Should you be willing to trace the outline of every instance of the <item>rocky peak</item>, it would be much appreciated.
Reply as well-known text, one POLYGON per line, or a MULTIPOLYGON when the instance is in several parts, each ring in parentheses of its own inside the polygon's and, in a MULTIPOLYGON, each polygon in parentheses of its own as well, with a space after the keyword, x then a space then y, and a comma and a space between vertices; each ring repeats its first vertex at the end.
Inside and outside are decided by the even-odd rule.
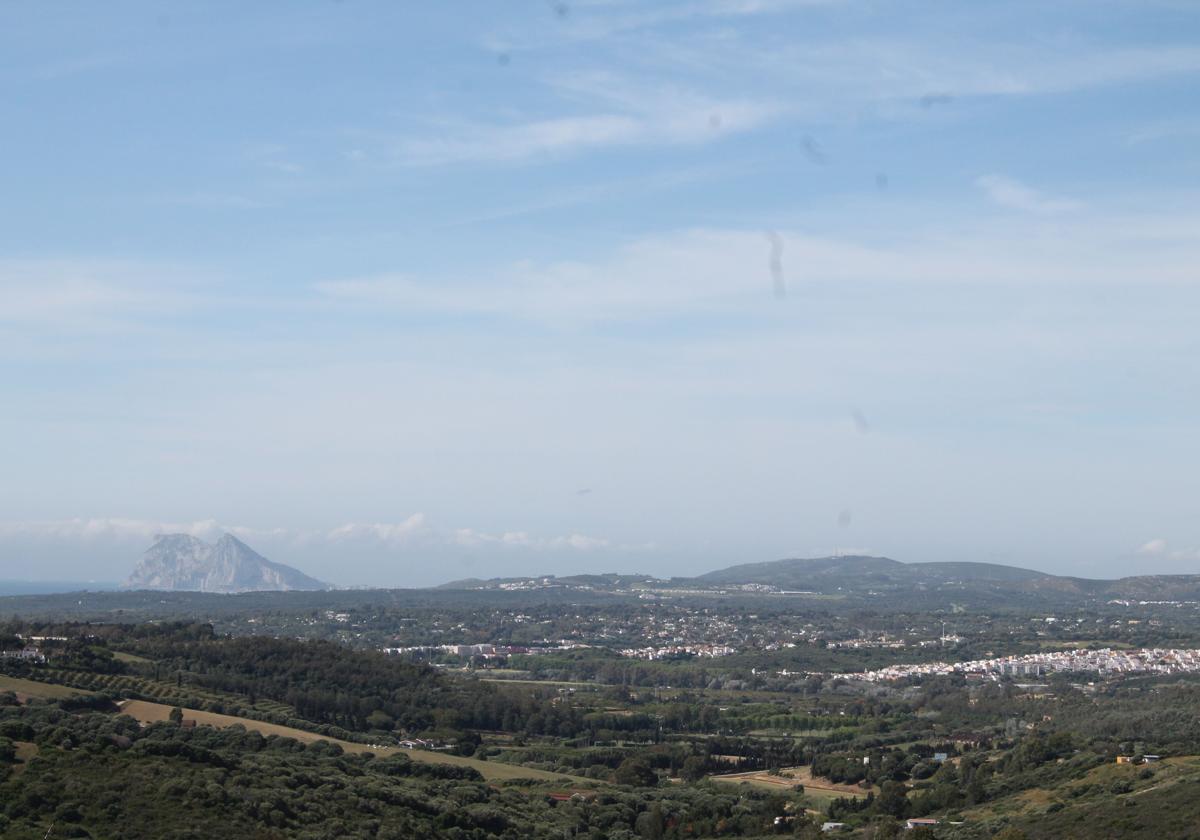
POLYGON ((124 585, 128 588, 230 593, 252 591, 283 590, 317 590, 329 587, 289 566, 269 561, 231 534, 224 534, 214 545, 187 534, 167 534, 158 536, 124 585))

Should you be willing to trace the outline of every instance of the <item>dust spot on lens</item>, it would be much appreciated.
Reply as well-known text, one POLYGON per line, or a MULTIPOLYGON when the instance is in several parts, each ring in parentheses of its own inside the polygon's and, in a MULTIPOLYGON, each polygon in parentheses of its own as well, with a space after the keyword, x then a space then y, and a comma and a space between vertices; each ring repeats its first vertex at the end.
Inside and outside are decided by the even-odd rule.
POLYGON ((922 108, 929 109, 941 105, 950 105, 953 101, 953 96, 946 93, 929 93, 922 96, 919 101, 922 108))
POLYGON ((773 286, 773 295, 780 300, 786 296, 786 286, 782 261, 783 247, 782 237, 776 231, 767 231, 766 235, 769 243, 769 253, 768 264, 773 286))
POLYGON ((801 150, 809 162, 819 166, 825 166, 828 162, 828 157, 825 152, 813 137, 809 135, 805 135, 801 140, 801 150))

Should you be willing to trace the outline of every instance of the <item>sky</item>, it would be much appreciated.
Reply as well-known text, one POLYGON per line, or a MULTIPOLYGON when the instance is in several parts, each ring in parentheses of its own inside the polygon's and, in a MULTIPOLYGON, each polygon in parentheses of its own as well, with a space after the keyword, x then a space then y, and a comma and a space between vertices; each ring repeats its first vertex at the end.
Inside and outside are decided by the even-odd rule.
POLYGON ((987 561, 1093 577, 1200 571, 1200 328, 1200 5, 1169 0, 978 3, 892 0, 512 0, 508 2, 129 2, 0 4, 0 579, 122 580, 158 533, 236 534, 268 557, 341 585, 422 586, 470 576, 619 571, 678 576, 776 558, 867 552, 907 561, 987 561))

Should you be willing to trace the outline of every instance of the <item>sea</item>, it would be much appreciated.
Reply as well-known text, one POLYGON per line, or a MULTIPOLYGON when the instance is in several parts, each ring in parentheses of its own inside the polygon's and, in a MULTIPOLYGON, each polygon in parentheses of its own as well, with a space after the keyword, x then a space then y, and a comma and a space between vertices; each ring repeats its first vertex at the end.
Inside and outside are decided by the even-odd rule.
POLYGON ((87 591, 113 591, 119 589, 119 584, 115 582, 91 581, 40 581, 18 580, 0 580, 0 596, 51 594, 87 591))

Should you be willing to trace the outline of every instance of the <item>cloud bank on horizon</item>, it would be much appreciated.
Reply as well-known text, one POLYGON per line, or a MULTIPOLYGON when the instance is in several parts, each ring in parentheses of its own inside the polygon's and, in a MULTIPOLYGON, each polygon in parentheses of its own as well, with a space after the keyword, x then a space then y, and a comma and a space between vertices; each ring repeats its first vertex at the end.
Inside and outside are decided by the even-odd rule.
MULTIPOLYGON (((636 563, 653 556, 654 545, 616 545, 607 540, 576 533, 548 538, 521 531, 489 533, 467 528, 441 528, 420 512, 394 523, 346 523, 324 530, 276 528, 266 529, 209 520, 170 522, 129 519, 81 519, 29 522, 0 522, 0 536, 9 551, 24 552, 32 559, 26 579, 37 579, 44 567, 34 559, 45 555, 86 556, 92 561, 102 557, 114 577, 124 577, 124 568, 162 535, 185 534, 211 542, 228 533, 266 552, 271 559, 290 564, 314 565, 341 574, 335 585, 423 586, 447 582, 456 568, 490 577, 489 564, 501 560, 521 574, 544 574, 546 563, 576 571, 588 569, 588 554, 600 552, 636 563), (348 553, 360 561, 368 557, 375 563, 370 577, 360 577, 340 561, 348 553)), ((116 582, 104 577, 92 580, 116 582)))
POLYGON ((561 13, 543 3, 406 7, 372 1, 288 9, 190 3, 62 10, 28 6, 0 9, 0 116, 7 126, 0 259, 0 577, 122 578, 155 531, 234 532, 274 558, 338 583, 425 584, 468 575, 612 570, 684 575, 736 562, 829 554, 850 546, 907 560, 984 560, 1081 575, 1198 571, 1196 391, 1200 195, 1196 186, 1200 10, 1178 3, 874 4, 860 1, 580 0, 561 13))

